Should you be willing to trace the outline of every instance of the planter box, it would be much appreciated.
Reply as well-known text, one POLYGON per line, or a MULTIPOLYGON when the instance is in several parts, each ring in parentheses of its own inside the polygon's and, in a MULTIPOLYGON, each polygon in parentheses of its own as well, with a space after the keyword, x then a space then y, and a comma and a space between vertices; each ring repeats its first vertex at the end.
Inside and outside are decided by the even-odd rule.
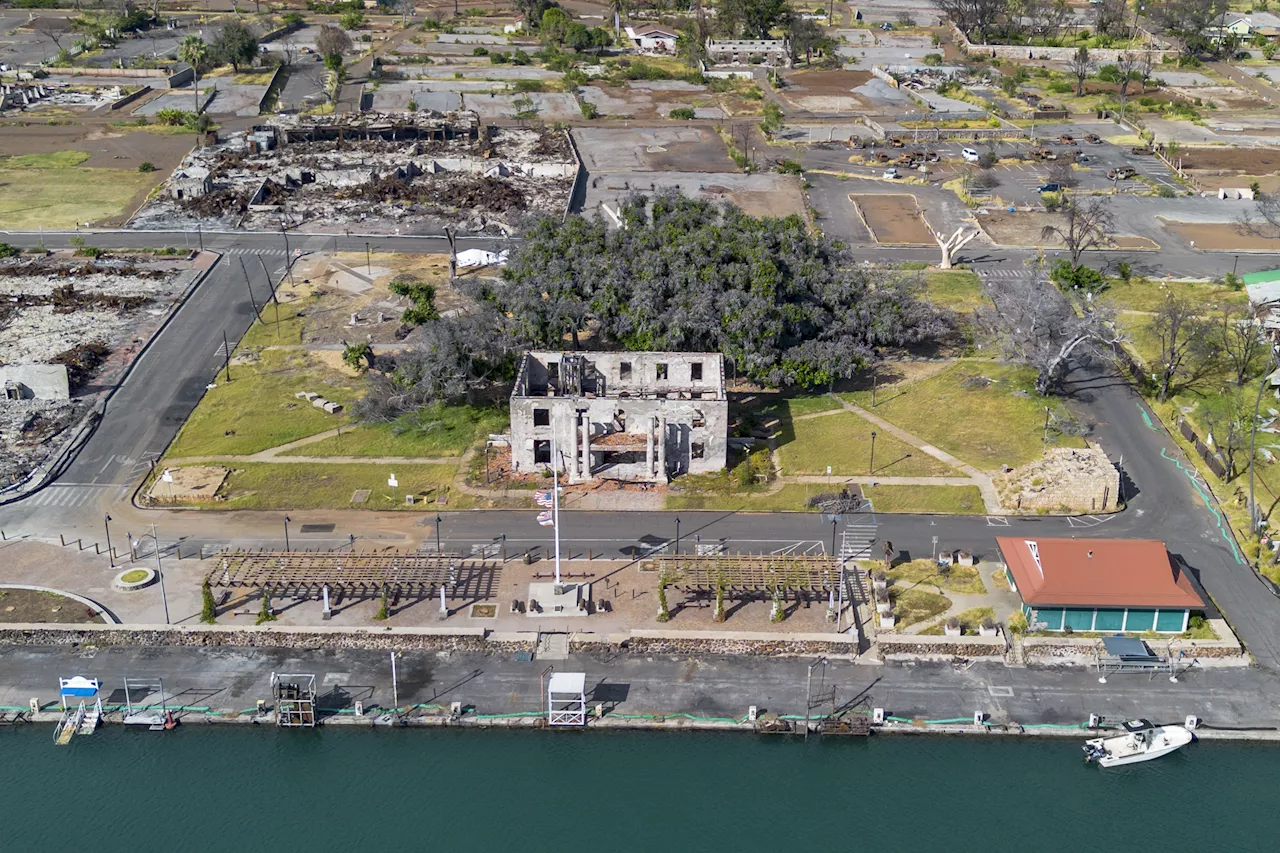
POLYGON ((894 627, 896 623, 896 617, 891 613, 884 613, 880 615, 880 627, 886 629, 890 629, 894 627))
POLYGON ((954 560, 954 555, 950 552, 943 551, 938 553, 937 560, 938 565, 943 565, 948 566, 953 564, 954 560))
POLYGON ((892 612, 892 603, 886 600, 886 601, 877 601, 877 611, 883 614, 892 612))
POLYGON ((997 636, 999 632, 998 627, 986 628, 988 627, 979 626, 978 630, 979 636, 997 636))
POLYGON ((944 636, 962 636, 962 627, 956 627, 944 626, 944 636))
POLYGON ((959 566, 974 566, 974 558, 972 554, 970 554, 962 551, 957 553, 956 561, 959 566))

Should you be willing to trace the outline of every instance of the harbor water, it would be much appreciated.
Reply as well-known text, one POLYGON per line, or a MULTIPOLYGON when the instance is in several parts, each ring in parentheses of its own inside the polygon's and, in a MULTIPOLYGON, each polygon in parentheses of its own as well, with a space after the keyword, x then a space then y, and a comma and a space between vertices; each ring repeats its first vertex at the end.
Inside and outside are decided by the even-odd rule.
POLYGON ((0 759, 7 781, 0 807, 5 850, 228 851, 247 853, 324 850, 557 851, 580 849, 611 851, 910 851, 1273 851, 1280 833, 1275 782, 1280 746, 1239 742, 1199 742, 1159 761, 1107 771, 1082 763, 1081 738, 898 736, 820 740, 736 734, 501 730, 479 731, 332 728, 306 731, 190 724, 167 734, 109 726, 56 748, 49 725, 0 728, 0 759))

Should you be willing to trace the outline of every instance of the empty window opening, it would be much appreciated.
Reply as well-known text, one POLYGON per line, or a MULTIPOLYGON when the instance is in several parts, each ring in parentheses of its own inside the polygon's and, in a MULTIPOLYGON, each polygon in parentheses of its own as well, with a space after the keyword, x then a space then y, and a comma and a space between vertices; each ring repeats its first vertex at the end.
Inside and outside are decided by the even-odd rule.
POLYGON ((615 421, 618 431, 626 431, 626 413, 624 410, 618 409, 615 415, 615 421))
POLYGON ((703 378, 703 364, 700 362, 693 362, 691 365, 691 377, 692 381, 701 381, 703 378))
POLYGON ((632 362, 624 361, 619 363, 619 376, 620 380, 627 380, 631 378, 632 370, 632 362))
POLYGON ((656 380, 662 381, 663 380, 667 380, 668 376, 668 364, 664 363, 658 363, 656 366, 656 380))
POLYGON ((547 365, 549 382, 552 386, 558 386, 559 382, 560 366, 558 362, 554 362, 547 365))
POLYGON ((701 459, 705 458, 705 445, 700 442, 691 442, 691 459, 701 459))
POLYGON ((600 455, 602 465, 623 465, 642 464, 645 460, 645 451, 639 451, 625 450, 623 451, 602 451, 600 455))
POLYGON ((706 428, 706 419, 703 413, 695 411, 692 417, 691 427, 696 428, 706 428))
POLYGON ((535 440, 534 445, 534 460, 535 464, 551 464, 551 442, 548 440, 535 440))
POLYGON ((543 427, 550 426, 550 410, 546 408, 534 408, 534 426, 543 427))

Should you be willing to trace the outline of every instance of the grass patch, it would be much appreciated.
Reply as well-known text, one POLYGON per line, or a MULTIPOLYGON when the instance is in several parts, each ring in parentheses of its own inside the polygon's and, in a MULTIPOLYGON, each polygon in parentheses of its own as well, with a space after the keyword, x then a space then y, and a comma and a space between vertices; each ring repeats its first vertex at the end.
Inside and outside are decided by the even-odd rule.
POLYGON ((0 162, 5 166, 15 168, 42 169, 52 169, 73 168, 90 159, 90 153, 74 150, 64 150, 59 152, 26 154, 6 157, 0 162))
POLYGON ((1248 297, 1245 291, 1234 291, 1223 285, 1212 282, 1167 282, 1133 277, 1130 281, 1113 280, 1101 297, 1103 302, 1119 310, 1155 312, 1169 296, 1190 298, 1206 306, 1215 306, 1218 310, 1227 305, 1246 305, 1248 297))
MULTIPOLYGON (((213 505, 220 509, 310 509, 343 508, 424 512, 423 503, 407 506, 403 501, 406 494, 427 495, 432 508, 437 506, 435 499, 441 490, 449 490, 448 509, 468 509, 475 505, 473 497, 452 489, 457 467, 451 464, 419 465, 398 465, 393 469, 400 485, 394 492, 386 484, 392 469, 381 464, 265 463, 247 463, 236 466, 218 494, 225 499, 213 505), (351 504, 352 493, 362 489, 370 490, 369 499, 363 504, 351 504)), ((204 502, 197 505, 209 508, 209 504, 204 502)))
POLYGON ((887 577, 903 587, 914 586, 931 586, 940 591, 948 591, 963 594, 981 595, 987 592, 977 568, 973 567, 954 565, 947 567, 937 565, 933 560, 919 559, 898 565, 886 573, 887 577))
POLYGON ((863 487, 862 492, 878 512, 905 513, 982 514, 986 509, 980 489, 976 486, 919 486, 881 485, 863 487))
POLYGON ((265 86, 270 84, 275 74, 275 68, 267 71, 254 72, 235 74, 233 77, 233 83, 237 85, 258 85, 265 86))
POLYGON ((269 302, 261 310, 262 320, 255 320, 240 340, 239 347, 244 349, 277 345, 301 345, 306 316, 319 302, 318 297, 306 297, 299 299, 281 303, 278 308, 278 323, 276 306, 269 302))
POLYGON ((981 284, 977 274, 969 271, 955 270, 944 271, 936 270, 925 273, 925 298, 933 304, 962 313, 970 313, 982 306, 984 299, 981 284))
POLYGON ((916 589, 898 589, 890 586, 889 593, 896 621, 895 628, 900 629, 939 616, 951 607, 952 601, 945 596, 916 589))
POLYGON ((346 413, 330 415, 295 397, 296 392, 310 390, 347 407, 355 399, 358 380, 317 364, 304 353, 295 351, 264 350, 254 364, 231 365, 231 383, 224 382, 224 372, 216 380, 217 386, 207 392, 180 431, 169 452, 172 457, 191 457, 215 455, 248 455, 350 423, 346 413))
POLYGON ((337 436, 293 449, 282 455, 299 456, 407 457, 439 457, 460 456, 491 433, 504 432, 509 424, 509 412, 501 407, 444 406, 437 414, 430 414, 422 419, 427 428, 410 430, 397 435, 392 424, 356 427, 337 436))
POLYGON ((84 151, 68 151, 0 157, 0 219, 7 227, 20 229, 71 227, 79 223, 92 222, 122 214, 138 192, 157 180, 160 175, 113 169, 91 169, 78 167, 91 156, 84 151))
MULTIPOLYGON (((995 620, 995 613, 993 607, 977 607, 965 610, 955 615, 959 621, 964 632, 968 634, 976 634, 979 627, 985 619, 995 620)), ((919 634, 923 635, 940 636, 944 634, 944 622, 938 622, 920 631, 919 634)))
POLYGON ((141 582, 148 577, 147 571, 140 569, 134 569, 122 574, 119 581, 129 584, 141 582))
POLYGON ((667 495, 665 510, 716 510, 752 512, 805 511, 807 497, 822 490, 821 486, 810 484, 806 490, 805 484, 789 483, 776 492, 752 491, 733 493, 686 492, 667 495))
MULTIPOLYGON (((1035 371, 1025 366, 960 362, 924 379, 898 386, 896 395, 879 394, 876 414, 968 463, 985 470, 997 470, 1001 464, 1016 466, 1043 456, 1044 406, 1051 403, 1034 392, 1035 371)), ((846 396, 864 408, 870 408, 871 391, 860 391, 846 396)), ((1083 447, 1081 439, 1056 439, 1051 433, 1049 442, 1083 447)), ((899 474, 898 469, 888 469, 884 474, 899 474)))
POLYGON ((950 467, 882 430, 878 430, 869 422, 851 412, 842 412, 827 416, 790 422, 790 440, 785 427, 779 441, 779 449, 784 473, 788 475, 825 474, 828 465, 836 476, 876 474, 887 476, 944 476, 955 473, 950 467), (877 431, 874 472, 871 465, 871 433, 877 431))

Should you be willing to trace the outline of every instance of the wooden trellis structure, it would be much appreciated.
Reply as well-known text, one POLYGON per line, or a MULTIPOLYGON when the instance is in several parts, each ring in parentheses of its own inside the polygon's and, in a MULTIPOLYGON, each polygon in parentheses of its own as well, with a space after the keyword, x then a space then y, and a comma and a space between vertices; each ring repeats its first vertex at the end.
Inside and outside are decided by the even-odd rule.
POLYGON ((726 597, 738 600, 771 598, 776 594, 781 596, 824 597, 837 588, 840 580, 840 560, 831 556, 743 554, 727 555, 702 555, 687 554, 654 557, 655 567, 671 587, 684 591, 695 597, 713 596, 718 589, 723 589, 726 597))
POLYGON ((461 555, 415 552, 344 553, 322 552, 275 552, 261 551, 223 554, 206 578, 213 589, 265 589, 269 594, 295 598, 322 598, 325 586, 337 602, 345 596, 368 599, 381 596, 385 592, 394 599, 434 597, 443 589, 446 597, 473 600, 493 598, 496 593, 501 565, 500 561, 465 558, 461 555))

